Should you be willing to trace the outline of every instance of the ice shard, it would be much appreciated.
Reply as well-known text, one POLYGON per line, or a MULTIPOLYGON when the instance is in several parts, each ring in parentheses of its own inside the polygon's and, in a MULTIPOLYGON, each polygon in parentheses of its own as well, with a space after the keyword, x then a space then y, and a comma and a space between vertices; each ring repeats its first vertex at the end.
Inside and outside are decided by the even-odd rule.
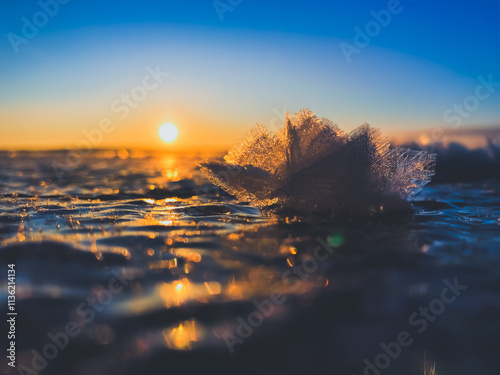
POLYGON ((209 180, 237 198, 262 208, 267 207, 296 210, 305 214, 314 213, 326 214, 331 216, 368 214, 408 208, 407 199, 427 184, 434 173, 435 155, 405 148, 391 148, 389 142, 380 131, 365 124, 350 133, 345 133, 329 120, 316 117, 309 109, 303 109, 292 117, 288 115, 283 128, 276 134, 271 133, 262 125, 258 124, 238 143, 228 152, 223 161, 208 161, 200 164, 209 180), (230 175, 223 172, 229 169, 239 171, 230 175))

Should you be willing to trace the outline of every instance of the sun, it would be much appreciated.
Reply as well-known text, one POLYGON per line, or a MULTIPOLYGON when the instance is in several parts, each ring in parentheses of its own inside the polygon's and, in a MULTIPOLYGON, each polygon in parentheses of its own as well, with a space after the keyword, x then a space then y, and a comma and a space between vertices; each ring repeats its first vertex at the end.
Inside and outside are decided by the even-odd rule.
POLYGON ((171 143, 175 141, 178 135, 178 130, 175 125, 174 125, 170 123, 167 123, 160 126, 159 133, 160 137, 163 141, 167 143, 171 143))

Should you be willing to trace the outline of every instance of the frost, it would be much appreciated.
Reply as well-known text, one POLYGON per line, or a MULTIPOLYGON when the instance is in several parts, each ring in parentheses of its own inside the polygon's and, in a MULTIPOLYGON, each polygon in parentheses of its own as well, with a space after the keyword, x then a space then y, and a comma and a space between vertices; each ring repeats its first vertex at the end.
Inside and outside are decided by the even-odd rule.
POLYGON ((299 210, 304 213, 324 213, 332 215, 363 214, 407 208, 407 198, 416 193, 428 182, 434 173, 435 155, 403 148, 390 148, 389 142, 379 131, 366 124, 347 134, 330 121, 316 117, 310 110, 304 109, 291 118, 288 114, 283 128, 276 134, 272 134, 262 125, 258 124, 237 144, 228 152, 223 161, 211 161, 200 164, 209 180, 239 199, 260 207, 275 205, 279 208, 299 210), (225 173, 228 169, 240 172, 231 174, 225 173))

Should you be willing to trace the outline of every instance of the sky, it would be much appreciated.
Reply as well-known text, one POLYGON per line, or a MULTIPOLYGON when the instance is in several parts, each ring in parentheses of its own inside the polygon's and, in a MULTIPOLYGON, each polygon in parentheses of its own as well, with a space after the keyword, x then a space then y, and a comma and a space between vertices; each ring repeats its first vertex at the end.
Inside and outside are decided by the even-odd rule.
POLYGON ((239 139, 257 122, 277 131, 288 109, 292 114, 305 107, 334 122, 347 132, 364 123, 380 128, 389 135, 414 134, 441 128, 447 132, 500 127, 500 24, 498 20, 500 4, 483 0, 471 2, 416 0, 368 1, 280 1, 246 0, 120 1, 42 0, 38 2, 10 1, 3 4, 0 19, 0 149, 40 149, 82 147, 106 148, 125 147, 198 150, 227 147, 239 139), (163 123, 174 123, 180 133, 171 145, 161 141, 157 131, 163 123))

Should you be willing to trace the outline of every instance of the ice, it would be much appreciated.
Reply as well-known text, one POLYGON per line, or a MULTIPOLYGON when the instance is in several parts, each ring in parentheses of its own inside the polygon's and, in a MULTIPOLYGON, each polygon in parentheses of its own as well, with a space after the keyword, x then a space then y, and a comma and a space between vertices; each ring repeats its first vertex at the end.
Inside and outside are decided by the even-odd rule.
POLYGON ((345 133, 329 120, 317 118, 309 109, 303 109, 291 118, 288 114, 283 128, 276 134, 271 133, 262 125, 258 124, 238 143, 228 152, 223 161, 210 161, 200 164, 209 180, 237 198, 262 208, 272 206, 276 208, 297 210, 304 213, 321 213, 334 216, 349 214, 369 214, 408 208, 407 198, 421 190, 434 174, 435 155, 406 148, 391 148, 389 142, 380 131, 365 124, 350 133, 345 133))

